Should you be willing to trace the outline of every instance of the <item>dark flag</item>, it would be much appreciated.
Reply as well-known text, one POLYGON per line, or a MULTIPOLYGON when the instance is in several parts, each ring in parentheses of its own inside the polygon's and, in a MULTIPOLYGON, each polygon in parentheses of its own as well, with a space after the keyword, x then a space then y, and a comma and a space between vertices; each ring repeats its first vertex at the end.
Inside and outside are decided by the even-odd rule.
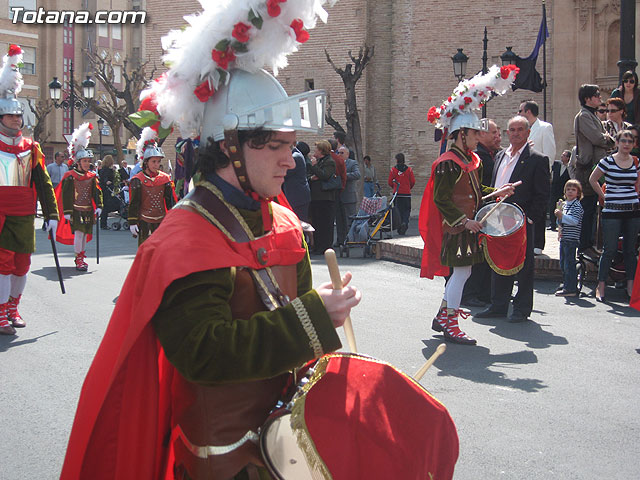
POLYGON ((532 52, 527 58, 517 57, 516 64, 520 69, 512 88, 513 90, 520 89, 529 90, 537 93, 542 91, 545 86, 540 74, 535 68, 540 48, 542 47, 549 35, 547 25, 545 5, 543 3, 543 11, 542 18, 536 42, 532 52))

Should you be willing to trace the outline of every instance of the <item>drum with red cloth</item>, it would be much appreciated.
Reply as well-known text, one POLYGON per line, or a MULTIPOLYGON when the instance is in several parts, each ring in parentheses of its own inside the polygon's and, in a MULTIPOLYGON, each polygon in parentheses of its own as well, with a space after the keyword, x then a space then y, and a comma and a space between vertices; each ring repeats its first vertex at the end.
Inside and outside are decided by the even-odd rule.
POLYGON ((485 258, 492 269, 500 275, 513 275, 519 272, 524 264, 526 253, 526 219, 522 210, 518 205, 503 202, 499 204, 492 203, 484 206, 476 213, 475 220, 483 223, 479 239, 483 249, 485 258))
POLYGON ((420 384, 388 363, 366 356, 349 353, 333 353, 320 358, 300 384, 291 402, 284 408, 273 413, 261 431, 260 445, 267 468, 275 478, 285 480, 327 479, 344 480, 383 478, 394 478, 406 480, 452 479, 459 446, 456 428, 446 408, 426 391, 420 384))

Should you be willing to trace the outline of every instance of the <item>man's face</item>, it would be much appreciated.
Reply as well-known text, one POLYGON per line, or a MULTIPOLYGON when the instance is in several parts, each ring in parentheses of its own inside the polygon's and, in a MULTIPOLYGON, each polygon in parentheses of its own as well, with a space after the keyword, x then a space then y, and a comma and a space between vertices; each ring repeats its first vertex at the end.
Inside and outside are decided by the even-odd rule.
POLYGON ((532 113, 528 110, 525 110, 525 103, 521 103, 519 107, 518 114, 524 116, 528 120, 531 122, 533 118, 534 118, 532 113))
POLYGON ((155 174, 159 171, 160 167, 161 161, 163 157, 155 156, 157 157, 150 157, 147 162, 147 167, 149 171, 153 174, 155 174))
POLYGON ((343 146, 342 146, 338 148, 337 152, 341 159, 346 162, 349 156, 349 152, 347 148, 343 146))
POLYGON ((287 170, 295 168, 295 162, 292 156, 292 151, 296 143, 296 132, 276 132, 268 143, 260 149, 251 148, 247 142, 243 146, 243 150, 248 177, 255 192, 260 196, 265 198, 277 196, 280 192, 287 170))
POLYGON ((61 155, 56 155, 54 159, 54 160, 57 165, 61 165, 64 160, 64 157, 61 155))
POLYGON ((1 121, 4 126, 11 129, 18 130, 22 127, 22 115, 12 114, 6 114, 1 117, 1 121))
MULTIPOLYGON (((467 147, 470 150, 475 150, 477 147, 479 140, 480 136, 480 132, 476 130, 470 129, 468 129, 466 134, 466 138, 465 139, 467 147)), ((460 133, 464 134, 464 132, 460 133)))
POLYGON ((602 121, 608 120, 607 119, 607 108, 606 104, 602 103, 597 107, 596 113, 597 117, 602 121))
POLYGON ((126 170, 127 166, 127 162, 123 160, 121 163, 122 168, 125 168, 126 170))
POLYGON ((594 96, 586 98, 585 103, 588 106, 592 108, 598 108, 601 103, 601 95, 599 91, 594 95, 594 96))
POLYGON ((494 122, 489 122, 489 127, 488 131, 482 131, 478 132, 479 142, 480 143, 490 150, 497 150, 500 148, 501 138, 501 133, 497 126, 494 122))
POLYGON ((564 152, 561 156, 561 160, 564 165, 566 165, 569 163, 570 159, 570 154, 566 154, 564 152))
POLYGON ((508 137, 510 143, 514 150, 519 150, 527 141, 529 134, 529 129, 524 121, 520 120, 515 120, 510 122, 507 132, 508 137))
POLYGON ((83 172, 85 172, 89 171, 90 163, 90 158, 86 157, 84 157, 78 161, 80 168, 83 172))

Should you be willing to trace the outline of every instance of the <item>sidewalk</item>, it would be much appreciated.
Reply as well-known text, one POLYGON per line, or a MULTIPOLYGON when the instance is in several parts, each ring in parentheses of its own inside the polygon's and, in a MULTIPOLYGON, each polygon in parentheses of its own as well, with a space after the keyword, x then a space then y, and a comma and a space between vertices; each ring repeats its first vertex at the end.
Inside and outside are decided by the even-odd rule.
MULTIPOLYGON (((420 267, 421 260, 424 243, 418 232, 417 223, 417 218, 412 218, 409 230, 405 236, 399 236, 395 231, 393 238, 385 240, 379 241, 377 245, 376 258, 406 264, 417 267, 420 267)), ((557 233, 546 229, 546 241, 543 253, 535 257, 535 277, 541 279, 548 279, 561 280, 562 276, 559 261, 559 242, 557 237, 557 233)), ((594 268, 589 263, 588 267, 594 268)))

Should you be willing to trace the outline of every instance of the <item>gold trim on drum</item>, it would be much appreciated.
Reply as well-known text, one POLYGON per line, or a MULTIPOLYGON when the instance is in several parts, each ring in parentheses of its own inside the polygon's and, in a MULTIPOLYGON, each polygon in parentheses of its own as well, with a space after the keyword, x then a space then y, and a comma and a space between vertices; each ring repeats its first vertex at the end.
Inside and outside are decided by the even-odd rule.
POLYGON ((187 449, 195 456, 202 459, 206 459, 210 456, 215 455, 222 455, 230 453, 238 448, 248 441, 258 443, 260 437, 255 432, 249 431, 238 441, 226 446, 197 446, 190 442, 179 425, 176 425, 173 430, 172 434, 171 443, 173 444, 174 441, 179 438, 187 449))

